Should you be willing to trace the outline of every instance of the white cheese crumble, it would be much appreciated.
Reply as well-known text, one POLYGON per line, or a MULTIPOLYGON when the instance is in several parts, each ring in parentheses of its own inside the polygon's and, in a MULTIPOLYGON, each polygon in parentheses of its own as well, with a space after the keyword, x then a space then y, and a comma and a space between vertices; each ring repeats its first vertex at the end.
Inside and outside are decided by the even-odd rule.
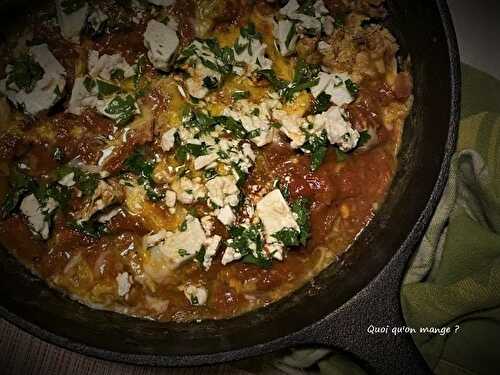
POLYGON ((205 247, 205 252, 203 262, 203 267, 207 270, 209 269, 212 263, 212 258, 214 257, 219 246, 221 241, 221 237, 219 235, 215 235, 212 237, 207 238, 204 245, 205 247))
POLYGON ((66 71, 50 51, 46 43, 30 47, 28 54, 33 58, 34 62, 38 63, 43 70, 43 75, 41 79, 37 81, 32 91, 28 92, 20 88, 14 83, 8 83, 9 79, 9 74, 13 68, 11 64, 6 66, 7 78, 0 81, 0 92, 6 95, 11 102, 21 107, 25 113, 33 116, 44 110, 48 109, 54 105, 60 99, 66 83, 66 71))
POLYGON ((33 193, 29 195, 26 196, 21 203, 20 208, 21 212, 25 215, 28 220, 29 225, 32 231, 40 235, 42 239, 46 240, 49 236, 49 215, 58 207, 58 203, 53 198, 49 198, 43 207, 33 193))
POLYGON ((165 267, 173 269, 177 267, 184 262, 193 258, 206 241, 206 235, 198 219, 188 215, 186 218, 186 227, 184 231, 168 232, 165 233, 165 239, 155 246, 151 248, 151 251, 160 255, 165 263, 165 267))
POLYGON ((176 198, 177 196, 175 192, 171 190, 167 190, 165 193, 165 197, 164 200, 167 207, 172 208, 175 206, 176 202, 176 198))
POLYGON ((122 55, 118 53, 111 55, 105 54, 100 57, 98 51, 90 50, 88 58, 88 63, 89 75, 95 78, 99 77, 105 80, 111 80, 111 76, 113 72, 119 70, 123 72, 124 78, 129 78, 134 76, 135 72, 133 67, 129 65, 122 55))
POLYGON ((301 12, 300 8, 300 4, 295 0, 290 0, 284 7, 280 9, 279 13, 284 16, 292 20, 298 21, 300 27, 303 31, 307 30, 308 32, 312 31, 317 34, 320 34, 323 28, 325 23, 331 21, 325 19, 329 13, 322 0, 318 0, 314 2, 312 8, 314 15, 308 15, 301 12))
POLYGON ((88 17, 87 21, 88 21, 94 32, 99 32, 104 23, 110 18, 98 7, 95 7, 94 9, 88 17))
POLYGON ((268 243, 276 242, 272 235, 285 228, 290 228, 299 231, 300 229, 288 204, 282 195, 280 189, 275 189, 263 197, 256 205, 256 213, 262 222, 266 235, 266 239, 268 243))
POLYGON ((297 33, 295 29, 295 22, 287 20, 281 20, 273 23, 273 35, 276 39, 276 46, 282 56, 286 56, 294 52, 299 35, 297 33))
POLYGON ((191 180, 190 178, 184 176, 179 179, 173 182, 171 188, 175 191, 177 198, 181 203, 186 204, 191 204, 199 199, 206 197, 206 190, 202 183, 200 178, 195 178, 191 180))
POLYGON ((144 37, 144 44, 148 50, 147 56, 155 68, 165 71, 168 71, 170 64, 171 58, 180 43, 175 29, 170 26, 172 25, 166 25, 155 20, 149 20, 144 37))
POLYGON ((117 215, 122 211, 121 207, 116 207, 108 212, 108 213, 101 214, 98 218, 98 222, 102 223, 106 223, 110 221, 111 219, 117 215))
POLYGON ((279 130, 287 136, 291 141, 290 145, 293 149, 298 148, 304 144, 306 140, 306 136, 302 128, 307 124, 306 120, 302 117, 296 114, 288 114, 287 112, 280 110, 274 110, 273 113, 274 118, 282 125, 279 130))
POLYGON ((343 105, 351 103, 354 99, 350 93, 346 86, 346 81, 351 79, 348 74, 344 73, 330 74, 331 73, 320 72, 318 78, 319 76, 319 81, 317 85, 311 88, 311 92, 314 97, 316 97, 323 92, 331 96, 331 102, 338 106, 343 106, 343 105))
POLYGON ((212 153, 207 155, 202 155, 198 157, 194 160, 194 166, 195 170, 199 170, 211 165, 214 162, 218 159, 218 155, 216 153, 212 153))
POLYGON ((107 160, 112 154, 113 150, 114 150, 115 146, 110 146, 102 150, 101 151, 101 156, 98 161, 97 164, 99 166, 103 166, 104 164, 107 160))
POLYGON ((221 261, 222 265, 225 265, 236 260, 240 260, 242 256, 240 252, 236 249, 229 246, 225 249, 225 250, 221 261))
POLYGON ((334 106, 332 106, 327 111, 310 117, 316 128, 323 128, 326 130, 328 138, 331 144, 335 144, 344 152, 351 150, 357 145, 360 135, 358 131, 352 128, 351 124, 346 120, 347 116, 342 108, 334 106))
POLYGON ((172 128, 163 133, 163 134, 161 138, 161 146, 162 150, 166 152, 171 150, 174 147, 175 143, 175 135, 177 131, 177 129, 176 128, 172 128))
POLYGON ((73 172, 70 173, 64 176, 59 180, 58 181, 59 184, 63 186, 70 187, 74 185, 75 185, 76 182, 74 181, 75 173, 73 172))
POLYGON ((68 40, 75 43, 79 42, 80 33, 84 26, 87 19, 89 8, 87 2, 83 3, 82 7, 70 13, 66 13, 63 4, 66 1, 62 0, 57 0, 56 2, 57 20, 63 37, 68 40))
POLYGON ((211 203, 215 204, 218 207, 222 207, 226 205, 235 206, 239 203, 239 190, 236 183, 236 179, 232 176, 228 175, 229 176, 218 176, 208 181, 207 181, 205 185, 208 191, 208 197, 211 203))
POLYGON ((226 204, 223 208, 219 209, 217 215, 217 219, 223 224, 227 226, 232 225, 234 222, 236 218, 230 206, 226 204))
POLYGON ((245 73, 251 73, 258 69, 270 69, 272 65, 272 61, 265 56, 265 53, 267 45, 256 38, 248 39, 240 35, 236 45, 242 46, 240 50, 235 49, 235 58, 236 62, 245 63, 248 69, 242 69, 239 67, 234 67, 235 71, 238 75, 242 75, 245 73))
POLYGON ((198 306, 205 305, 207 301, 208 297, 208 293, 205 287, 190 285, 188 285, 188 286, 184 288, 184 293, 186 297, 191 304, 191 305, 198 306))
POLYGON ((116 278, 118 295, 121 297, 125 296, 130 290, 131 286, 131 278, 130 278, 128 273, 126 272, 122 272, 124 273, 119 273, 116 278))

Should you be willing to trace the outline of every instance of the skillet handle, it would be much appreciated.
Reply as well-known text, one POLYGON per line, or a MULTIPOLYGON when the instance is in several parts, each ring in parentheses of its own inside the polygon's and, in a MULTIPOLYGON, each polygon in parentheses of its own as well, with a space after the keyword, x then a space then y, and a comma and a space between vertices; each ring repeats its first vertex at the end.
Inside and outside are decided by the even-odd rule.
POLYGON ((432 374, 432 372, 419 352, 412 339, 410 334, 399 334, 395 335, 390 332, 393 327, 405 327, 406 323, 403 317, 400 301, 400 288, 403 276, 411 250, 398 253, 371 284, 334 313, 321 321, 310 330, 302 335, 301 342, 308 344, 317 344, 336 348, 354 355, 369 372, 382 375, 395 374, 432 374), (369 326, 380 327, 388 327, 388 333, 369 334, 367 330, 369 326))

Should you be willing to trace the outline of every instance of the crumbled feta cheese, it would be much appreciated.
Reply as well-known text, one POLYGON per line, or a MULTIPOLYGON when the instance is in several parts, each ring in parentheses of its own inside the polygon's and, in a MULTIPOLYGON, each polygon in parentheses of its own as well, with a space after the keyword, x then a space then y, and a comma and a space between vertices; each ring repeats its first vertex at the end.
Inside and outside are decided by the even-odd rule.
POLYGON ((318 42, 317 48, 320 53, 325 54, 330 51, 332 50, 332 46, 326 42, 322 40, 318 42))
POLYGON ((223 207, 224 205, 229 204, 233 206, 237 206, 239 199, 238 200, 239 190, 236 183, 236 179, 232 176, 216 176, 216 177, 206 182, 206 187, 208 191, 208 197, 212 203, 219 207, 223 207))
POLYGON ((240 260, 242 256, 240 252, 236 249, 229 246, 225 249, 225 250, 221 261, 222 265, 225 265, 236 260, 240 260))
POLYGON ((246 157, 247 157, 253 162, 255 162, 256 156, 250 144, 248 143, 243 143, 242 147, 243 153, 246 157))
MULTIPOLYGON (((267 45, 263 43, 258 39, 253 38, 249 40, 241 35, 236 43, 241 46, 247 46, 240 51, 235 50, 235 58, 236 62, 247 64, 247 68, 246 72, 250 73, 258 69, 270 69, 272 65, 272 61, 266 57, 265 58, 265 53, 267 45)), ((237 74, 241 75, 245 73, 245 69, 239 69, 236 66, 235 70, 237 74)))
POLYGON ((75 185, 74 177, 76 173, 72 172, 63 177, 59 180, 58 181, 59 184, 63 186, 70 187, 74 185, 75 185))
POLYGON ((109 18, 99 7, 95 7, 91 14, 89 15, 87 20, 95 33, 100 31, 103 25, 109 18))
POLYGON ((276 39, 277 42, 276 47, 280 51, 281 55, 286 56, 293 52, 294 52, 299 35, 297 33, 295 29, 295 23, 288 20, 281 20, 273 23, 273 35, 276 39))
POLYGON ((221 237, 219 235, 215 235, 212 237, 207 238, 204 245, 205 247, 205 252, 203 262, 203 267, 207 270, 209 269, 212 263, 212 259, 215 255, 221 241, 221 237))
POLYGON ((190 286, 185 287, 184 292, 185 295, 188 300, 192 305, 197 306, 205 305, 207 301, 208 295, 206 288, 192 285, 188 285, 190 286))
POLYGON ((89 75, 95 78, 99 77, 109 81, 114 70, 119 70, 123 71, 124 78, 128 78, 134 76, 135 72, 133 67, 129 65, 122 55, 118 53, 111 55, 105 54, 100 57, 98 51, 92 50, 89 53, 88 63, 89 75))
POLYGON ((98 218, 98 222, 102 223, 106 223, 110 221, 111 219, 117 215, 122 211, 121 207, 117 207, 108 212, 109 213, 101 214, 98 218))
POLYGON ((328 10, 325 6, 322 0, 317 0, 313 5, 314 16, 304 14, 300 12, 300 4, 295 0, 290 0, 284 7, 280 9, 279 13, 289 18, 289 19, 298 21, 301 28, 308 31, 313 31, 317 34, 321 33, 322 28, 322 24, 324 21, 324 16, 328 14, 328 10))
POLYGON ((162 150, 167 152, 173 148, 175 144, 175 135, 177 131, 177 128, 172 128, 163 133, 163 134, 161 138, 161 144, 162 150))
POLYGON ((97 164, 99 166, 103 166, 106 161, 111 155, 115 147, 113 146, 109 146, 101 151, 101 156, 98 161, 97 164))
POLYGON ((128 273, 126 272, 122 272, 124 273, 119 273, 116 278, 118 289, 117 291, 119 296, 125 296, 129 291, 131 287, 131 278, 130 278, 128 273))
POLYGON ((319 72, 319 81, 317 85, 311 88, 311 92, 315 98, 316 97, 323 92, 331 96, 331 102, 338 106, 351 103, 354 99, 347 88, 345 82, 350 79, 349 75, 342 73, 332 74, 323 72, 319 72))
POLYGON ((198 157, 194 160, 194 167, 197 171, 198 170, 202 169, 210 165, 218 159, 218 155, 215 153, 211 153, 207 155, 202 155, 198 157))
POLYGON ((171 268, 175 268, 187 260, 192 259, 201 248, 206 240, 206 236, 198 219, 188 215, 186 218, 186 227, 184 231, 168 232, 165 239, 157 245, 151 248, 151 252, 155 252, 163 258, 166 267, 171 268))
POLYGON ((89 92, 84 84, 85 78, 76 78, 73 87, 68 107, 67 112, 77 115, 81 115, 82 111, 85 107, 96 107, 98 100, 97 96, 97 91, 89 92))
POLYGON ((208 77, 214 78, 219 83, 222 75, 218 72, 210 69, 200 62, 197 62, 194 68, 188 69, 190 76, 185 82, 187 88, 190 95, 198 99, 202 99, 208 94, 209 90, 205 85, 204 79, 208 77))
POLYGON ((324 33, 328 36, 332 35, 334 31, 334 21, 336 21, 332 17, 328 15, 328 16, 323 17, 323 27, 324 33))
POLYGON ((232 225, 236 219, 234 214, 230 206, 226 204, 223 208, 219 209, 217 215, 217 219, 223 224, 227 226, 232 225))
POLYGON ((339 107, 333 106, 323 113, 312 116, 312 121, 315 125, 315 127, 326 129, 328 138, 331 144, 337 144, 342 151, 348 151, 356 147, 360 136, 358 131, 352 127, 350 123, 346 119, 346 113, 339 107))
POLYGON ((272 235, 285 228, 290 228, 299 231, 299 227, 288 204, 282 195, 280 189, 275 189, 263 197, 256 205, 256 213, 261 220, 263 224, 266 235, 267 241, 271 243, 274 242, 272 235))
POLYGON ((38 63, 44 72, 42 78, 37 81, 32 91, 28 92, 24 89, 20 89, 14 82, 7 85, 12 66, 7 64, 6 71, 8 77, 0 81, 0 92, 6 95, 11 102, 21 107, 25 113, 33 116, 44 110, 46 110, 53 106, 60 99, 66 83, 66 72, 63 66, 61 65, 50 51, 46 43, 30 47, 28 54, 33 58, 34 62, 38 63))
POLYGON ((148 248, 158 244, 160 242, 164 240, 168 237, 169 233, 164 229, 163 229, 156 233, 150 234, 144 236, 142 241, 145 248, 148 248))
POLYGON ((164 71, 168 71, 170 64, 171 58, 178 46, 179 42, 177 35, 176 30, 169 26, 155 20, 149 20, 146 31, 144 34, 144 44, 148 49, 147 55, 151 62, 156 68, 164 71))
POLYGON ((208 215, 207 215, 205 216, 204 216, 200 219, 201 223, 202 226, 207 236, 210 236, 214 227, 213 221, 213 217, 208 215))
POLYGON ((65 1, 63 0, 57 0, 56 3, 57 19, 61 32, 62 36, 66 39, 71 41, 75 43, 79 42, 80 33, 84 26, 87 18, 89 8, 87 2, 83 3, 81 7, 73 12, 66 14, 64 5, 65 1))
POLYGON ((176 192, 177 198, 181 203, 186 204, 191 204, 195 201, 202 198, 206 196, 206 190, 204 186, 200 183, 193 179, 193 181, 187 177, 181 177, 180 179, 173 182, 172 185, 172 189, 176 192))
POLYGON ((293 149, 298 148, 304 144, 306 140, 306 136, 302 129, 306 124, 306 120, 302 117, 296 114, 288 114, 287 112, 280 110, 274 110, 273 113, 274 117, 282 126, 278 129, 285 134, 291 141, 290 145, 293 149))
POLYGON ((276 242, 278 241, 266 244, 266 246, 267 250, 272 257, 282 262, 284 253, 285 248, 283 244, 279 242, 276 242))
POLYGON ((165 198, 164 198, 166 206, 170 208, 174 207, 176 203, 176 194, 175 192, 171 190, 167 190, 165 193, 165 198))
POLYGON ((20 208, 21 212, 25 215, 28 220, 29 225, 33 232, 38 233, 44 240, 48 239, 49 233, 49 223, 48 216, 58 207, 58 203, 52 198, 48 199, 44 206, 42 206, 33 193, 29 195, 26 196, 21 203, 20 208))

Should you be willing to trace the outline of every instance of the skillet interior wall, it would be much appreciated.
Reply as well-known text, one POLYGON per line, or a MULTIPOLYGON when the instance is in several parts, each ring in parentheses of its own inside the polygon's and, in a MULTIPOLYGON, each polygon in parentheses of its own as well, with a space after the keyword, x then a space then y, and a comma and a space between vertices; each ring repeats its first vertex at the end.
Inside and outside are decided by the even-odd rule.
MULTIPOLYGON (((0 312, 15 323, 57 343, 78 350, 87 351, 84 346, 74 345, 75 342, 110 351, 125 353, 161 355, 184 355, 217 353, 264 343, 287 335, 309 325, 333 311, 367 285, 391 258, 414 226, 434 187, 444 155, 450 117, 450 69, 445 35, 434 0, 418 1, 389 1, 390 17, 388 26, 398 39, 404 54, 409 53, 412 61, 412 71, 415 83, 415 104, 406 125, 399 157, 399 168, 385 203, 375 218, 358 238, 340 263, 330 266, 313 281, 283 300, 267 307, 230 320, 187 324, 150 322, 131 318, 113 313, 93 310, 70 300, 50 289, 41 281, 27 271, 3 249, 0 253, 0 312), (43 327, 39 331, 34 326, 43 327)), ((3 31, 16 20, 15 13, 23 14, 31 2, 25 1, 1 1, 0 8, 3 31)))

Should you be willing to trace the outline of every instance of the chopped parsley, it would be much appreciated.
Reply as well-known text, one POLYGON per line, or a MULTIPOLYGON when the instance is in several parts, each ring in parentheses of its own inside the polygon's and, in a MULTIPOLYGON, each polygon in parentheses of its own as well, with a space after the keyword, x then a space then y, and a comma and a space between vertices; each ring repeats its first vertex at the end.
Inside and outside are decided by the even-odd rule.
POLYGON ((306 245, 307 241, 311 234, 310 231, 310 209, 311 203, 308 198, 300 198, 291 203, 291 210, 295 215, 297 224, 299 225, 299 243, 304 246, 306 245))
POLYGON ((263 251, 264 242, 261 233, 260 226, 256 225, 252 225, 247 228, 242 226, 233 226, 229 228, 229 233, 232 240, 230 244, 228 244, 242 255, 242 261, 246 263, 251 263, 267 269, 272 264, 272 260, 266 257, 263 251), (255 249, 253 252, 250 250, 253 246, 255 249))
POLYGON ((242 139, 246 138, 248 133, 247 132, 240 121, 228 116, 220 116, 216 117, 217 122, 236 137, 242 139))
POLYGON ((187 105, 183 111, 182 121, 182 125, 186 128, 196 128, 201 133, 205 133, 211 131, 217 123, 217 120, 209 115, 201 111, 195 110, 187 105))
POLYGON ((310 169, 315 172, 321 165, 326 155, 327 148, 328 142, 326 132, 324 129, 323 132, 319 135, 312 134, 308 133, 306 135, 306 143, 302 147, 302 149, 309 151, 311 155, 311 160, 310 169))
POLYGON ((284 228, 274 234, 273 236, 285 246, 298 246, 300 242, 299 237, 300 236, 299 232, 292 228, 284 228))
POLYGON ((359 86, 350 79, 349 79, 345 81, 345 85, 351 96, 355 98, 358 95, 359 91, 359 86))
POLYGON ((120 126, 124 126, 131 121, 137 112, 137 105, 135 99, 132 95, 128 94, 124 96, 118 95, 111 100, 104 110, 107 114, 112 115, 115 120, 116 124, 120 126))
POLYGON ((205 76, 203 80, 203 86, 207 88, 208 89, 214 89, 218 87, 218 83, 219 83, 217 78, 212 76, 205 76))
POLYGON ((208 154, 207 153, 207 146, 205 143, 199 144, 195 144, 187 143, 177 148, 176 153, 176 159, 181 162, 185 163, 188 159, 189 155, 196 157, 208 154))
POLYGON ((237 90, 232 93, 232 97, 235 101, 243 99, 246 99, 250 97, 250 93, 249 91, 237 90))
POLYGON ((75 173, 73 179, 75 181, 77 188, 81 191, 83 195, 88 196, 92 196, 96 189, 99 182, 100 178, 99 174, 95 173, 88 173, 81 170, 81 169, 68 166, 62 166, 56 170, 56 175, 59 180, 71 173, 75 173))
POLYGON ((8 74, 6 85, 9 88, 12 84, 15 84, 19 90, 23 90, 27 93, 32 92, 37 82, 43 77, 44 73, 43 69, 33 58, 33 57, 27 54, 24 54, 17 59, 12 65, 12 69, 8 74))
POLYGON ((324 92, 322 92, 315 98, 313 102, 313 106, 311 112, 313 114, 318 114, 324 112, 330 108, 331 104, 331 95, 327 94, 324 92))
POLYGON ((109 230, 105 224, 101 223, 96 220, 90 219, 92 220, 76 222, 69 223, 69 227, 83 234, 96 239, 100 238, 103 235, 109 232, 109 230))
POLYGON ((366 144, 371 138, 371 137, 368 131, 362 131, 364 132, 360 132, 360 136, 357 145, 357 147, 360 147, 366 144))
POLYGON ((139 148, 134 151, 134 153, 125 160, 124 164, 125 170, 139 176, 138 182, 143 185, 146 191, 146 194, 149 199, 154 202, 164 198, 164 194, 158 191, 155 183, 153 179, 153 174, 156 163, 155 161, 146 157, 144 148, 139 148))
POLYGON ((183 249, 179 249, 178 252, 178 254, 182 257, 188 256, 190 254, 186 251, 188 250, 183 249))
POLYGON ((113 68, 110 73, 110 77, 114 80, 123 80, 125 77, 125 73, 123 69, 117 68, 113 68))
POLYGON ((109 83, 105 81, 97 79, 94 81, 87 77, 84 81, 84 84, 87 90, 87 91, 91 92, 92 88, 97 84, 97 88, 98 96, 101 98, 111 95, 120 91, 120 87, 109 83), (94 83, 93 86, 89 81, 88 83, 87 78, 91 81, 95 82, 94 83))
POLYGON ((320 69, 319 65, 315 64, 307 64, 301 59, 299 59, 295 67, 294 77, 291 82, 278 78, 275 72, 271 69, 266 69, 258 71, 258 73, 269 81, 271 85, 286 102, 291 101, 296 93, 310 88, 318 84, 319 80, 317 77, 320 69))
POLYGON ((3 218, 7 217, 8 215, 16 209, 22 197, 28 193, 35 190, 37 185, 35 181, 31 177, 24 174, 17 169, 13 169, 10 176, 9 181, 10 188, 4 200, 0 209, 0 217, 3 218))

